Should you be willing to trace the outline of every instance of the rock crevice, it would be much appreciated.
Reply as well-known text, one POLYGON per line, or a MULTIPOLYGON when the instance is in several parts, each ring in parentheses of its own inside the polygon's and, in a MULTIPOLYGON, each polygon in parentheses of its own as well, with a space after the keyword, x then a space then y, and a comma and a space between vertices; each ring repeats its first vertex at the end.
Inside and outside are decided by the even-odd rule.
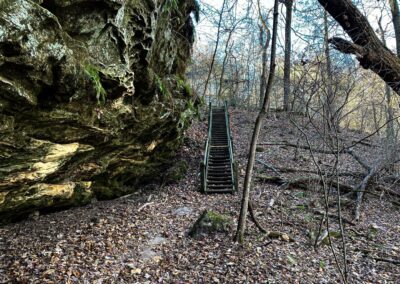
POLYGON ((182 139, 183 133, 195 111, 196 102, 185 82, 184 73, 193 42, 193 26, 191 14, 198 5, 193 1, 129 0, 16 0, 12 1, 4 0, 0 5, 0 223, 35 210, 89 203, 91 198, 112 198, 131 192, 140 184, 150 180, 165 167, 182 139))

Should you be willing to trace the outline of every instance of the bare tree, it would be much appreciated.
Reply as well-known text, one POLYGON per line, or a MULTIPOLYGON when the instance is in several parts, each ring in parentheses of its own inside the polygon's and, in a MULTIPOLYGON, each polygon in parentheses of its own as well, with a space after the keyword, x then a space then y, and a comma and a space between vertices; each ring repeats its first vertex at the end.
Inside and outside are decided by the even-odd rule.
POLYGON ((265 90, 267 75, 267 52, 270 41, 271 34, 269 29, 266 26, 265 28, 261 25, 259 25, 260 34, 259 38, 260 46, 262 49, 262 72, 260 78, 260 90, 259 103, 260 107, 262 106, 264 99, 265 90))
POLYGON ((336 130, 339 126, 337 122, 336 114, 335 99, 335 93, 332 87, 332 65, 330 52, 328 42, 329 37, 328 24, 328 18, 327 13, 328 12, 324 11, 324 50, 326 63, 325 70, 326 92, 326 98, 324 104, 324 113, 325 119, 330 129, 335 128, 336 130))
POLYGON ((271 52, 270 67, 268 80, 265 93, 264 101, 261 109, 257 117, 254 128, 251 142, 245 178, 243 189, 243 194, 242 198, 241 207, 237 230, 235 238, 236 241, 241 242, 243 241, 244 232, 246 227, 246 223, 247 213, 249 208, 249 204, 250 192, 253 170, 255 161, 255 156, 257 144, 259 136, 263 121, 267 113, 268 105, 271 91, 275 75, 276 61, 276 54, 278 22, 278 15, 279 17, 278 8, 279 2, 276 0, 274 1, 273 24, 272 35, 271 52))
POLYGON ((329 41, 335 48, 344 53, 350 54, 354 54, 362 67, 366 69, 370 69, 381 77, 396 93, 400 95, 400 59, 388 49, 385 46, 379 39, 365 16, 358 10, 351 0, 317 0, 324 8, 342 27, 352 40, 352 42, 339 37, 330 38, 329 41))
POLYGON ((286 7, 286 12, 285 35, 285 45, 284 68, 284 94, 283 111, 287 111, 291 110, 290 102, 291 86, 291 81, 290 77, 291 71, 291 44, 292 46, 291 40, 292 18, 293 4, 293 0, 280 0, 286 7))
POLYGON ((213 69, 218 48, 220 39, 221 31, 221 26, 223 18, 223 15, 226 3, 227 0, 224 0, 219 14, 219 18, 217 30, 217 35, 215 47, 212 57, 212 58, 209 71, 207 77, 206 81, 204 85, 204 89, 202 97, 205 97, 207 90, 208 85, 213 69))
POLYGON ((396 42, 397 55, 400 56, 400 14, 398 0, 389 0, 390 8, 391 8, 392 20, 394 26, 396 42))

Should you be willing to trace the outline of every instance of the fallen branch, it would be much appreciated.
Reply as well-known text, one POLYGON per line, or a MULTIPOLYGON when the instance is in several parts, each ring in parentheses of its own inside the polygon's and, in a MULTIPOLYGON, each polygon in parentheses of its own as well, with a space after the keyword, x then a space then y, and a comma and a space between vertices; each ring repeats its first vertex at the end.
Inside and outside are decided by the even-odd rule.
POLYGON ((398 197, 400 197, 400 193, 399 193, 395 191, 385 187, 381 185, 377 185, 375 188, 376 190, 389 193, 391 195, 398 197))
POLYGON ((147 203, 146 203, 140 207, 139 206, 138 212, 142 211, 144 208, 149 206, 155 202, 149 202, 147 203))
POLYGON ((359 249, 365 256, 370 258, 376 261, 378 261, 390 263, 397 265, 400 265, 400 261, 399 259, 387 258, 376 256, 375 256, 371 254, 375 252, 374 251, 366 249, 359 249))
POLYGON ((268 231, 263 227, 262 226, 258 221, 255 215, 255 214, 252 201, 250 199, 249 201, 249 205, 248 210, 249 208, 250 217, 251 219, 259 230, 263 233, 267 233, 268 231))
POLYGON ((347 149, 346 152, 347 153, 351 155, 365 170, 370 171, 371 169, 371 168, 367 163, 366 161, 365 161, 352 150, 351 149, 347 149))
POLYGON ((370 171, 371 167, 359 156, 352 150, 348 147, 342 149, 338 151, 333 151, 329 150, 319 149, 312 148, 306 145, 300 145, 292 143, 286 142, 284 143, 259 143, 259 145, 274 145, 292 147, 298 149, 303 149, 308 150, 315 153, 330 154, 334 155, 339 154, 350 154, 365 170, 370 171))
MULTIPOLYGON (((321 216, 327 216, 333 218, 339 219, 339 216, 335 214, 331 213, 326 214, 326 212, 323 212, 317 209, 315 209, 314 208, 313 213, 321 216)), ((357 225, 353 222, 343 217, 341 217, 342 221, 350 225, 354 226, 357 225)))
POLYGON ((258 229, 268 237, 270 238, 281 239, 288 242, 295 242, 295 238, 294 240, 292 237, 285 233, 277 231, 269 231, 264 228, 258 221, 255 215, 255 210, 254 212, 253 204, 251 200, 249 200, 249 207, 248 207, 250 215, 251 220, 252 220, 258 229))
POLYGON ((256 159, 257 162, 263 165, 269 169, 270 169, 278 175, 282 175, 281 174, 275 167, 271 165, 266 163, 267 162, 261 161, 263 160, 256 159))
POLYGON ((361 205, 363 196, 366 188, 368 184, 370 179, 378 172, 380 171, 381 167, 377 166, 374 166, 364 178, 360 184, 360 185, 355 188, 357 191, 358 189, 356 201, 355 216, 355 220, 357 220, 358 221, 360 217, 361 205))
POLYGON ((337 154, 337 152, 335 151, 319 149, 315 149, 305 145, 300 145, 292 143, 286 142, 282 143, 258 143, 258 145, 262 145, 277 146, 282 146, 291 147, 299 149, 309 150, 313 152, 325 154, 337 154))
POLYGON ((375 257, 370 257, 376 261, 386 262, 391 263, 396 265, 400 265, 400 260, 391 259, 387 258, 375 257))
MULTIPOLYGON (((261 160, 257 159, 256 161, 263 165, 267 168, 270 169, 278 175, 280 176, 282 172, 283 173, 309 173, 317 175, 319 174, 318 171, 314 170, 298 169, 294 168, 280 167, 273 166, 261 160)), ((337 173, 338 176, 352 176, 352 177, 364 175, 360 172, 340 172, 342 173, 337 173)))
MULTIPOLYGON (((308 189, 310 183, 317 183, 323 185, 323 182, 319 176, 301 178, 289 180, 279 176, 275 176, 257 175, 256 177, 260 179, 264 182, 285 186, 288 188, 295 188, 308 189)), ((351 192, 354 190, 353 186, 342 183, 337 183, 337 181, 332 179, 333 180, 328 180, 327 183, 332 185, 332 186, 337 188, 339 186, 341 191, 344 192, 351 192)))

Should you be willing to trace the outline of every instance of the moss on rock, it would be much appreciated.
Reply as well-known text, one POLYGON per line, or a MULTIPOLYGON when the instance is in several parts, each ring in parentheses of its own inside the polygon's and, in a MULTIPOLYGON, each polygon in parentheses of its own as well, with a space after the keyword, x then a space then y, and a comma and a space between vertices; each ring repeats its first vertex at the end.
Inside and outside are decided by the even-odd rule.
POLYGON ((191 237, 196 238, 201 237, 206 235, 210 235, 218 233, 229 233, 232 228, 233 224, 231 217, 229 216, 212 211, 205 210, 193 225, 188 234, 191 237))
POLYGON ((193 41, 193 27, 190 14, 197 6, 194 1, 177 0, 175 9, 164 10, 164 1, 69 0, 39 1, 18 0, 9 2, 0 11, 0 123, 0 174, 0 217, 53 207, 86 204, 91 197, 104 199, 117 197, 135 190, 140 184, 151 180, 165 168, 182 140, 184 131, 188 126, 195 112, 192 94, 183 77, 193 41), (75 184, 72 194, 53 198, 49 192, 55 192, 55 188, 65 188, 75 184), (87 182, 91 183, 89 190, 80 190, 78 185, 87 182), (161 82, 169 95, 165 97, 160 87, 161 82), (30 198, 25 198, 27 191, 30 198))

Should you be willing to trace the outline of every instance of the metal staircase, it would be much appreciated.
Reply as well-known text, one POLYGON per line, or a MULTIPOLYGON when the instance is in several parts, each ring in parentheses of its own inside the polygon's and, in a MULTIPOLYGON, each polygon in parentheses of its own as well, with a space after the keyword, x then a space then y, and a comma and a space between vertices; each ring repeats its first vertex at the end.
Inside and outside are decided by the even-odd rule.
POLYGON ((204 160, 201 164, 202 187, 202 191, 206 193, 232 193, 236 191, 237 187, 236 162, 234 162, 233 151, 233 145, 231 135, 227 103, 225 103, 224 107, 214 107, 210 104, 209 108, 208 127, 208 136, 205 149, 204 160))

